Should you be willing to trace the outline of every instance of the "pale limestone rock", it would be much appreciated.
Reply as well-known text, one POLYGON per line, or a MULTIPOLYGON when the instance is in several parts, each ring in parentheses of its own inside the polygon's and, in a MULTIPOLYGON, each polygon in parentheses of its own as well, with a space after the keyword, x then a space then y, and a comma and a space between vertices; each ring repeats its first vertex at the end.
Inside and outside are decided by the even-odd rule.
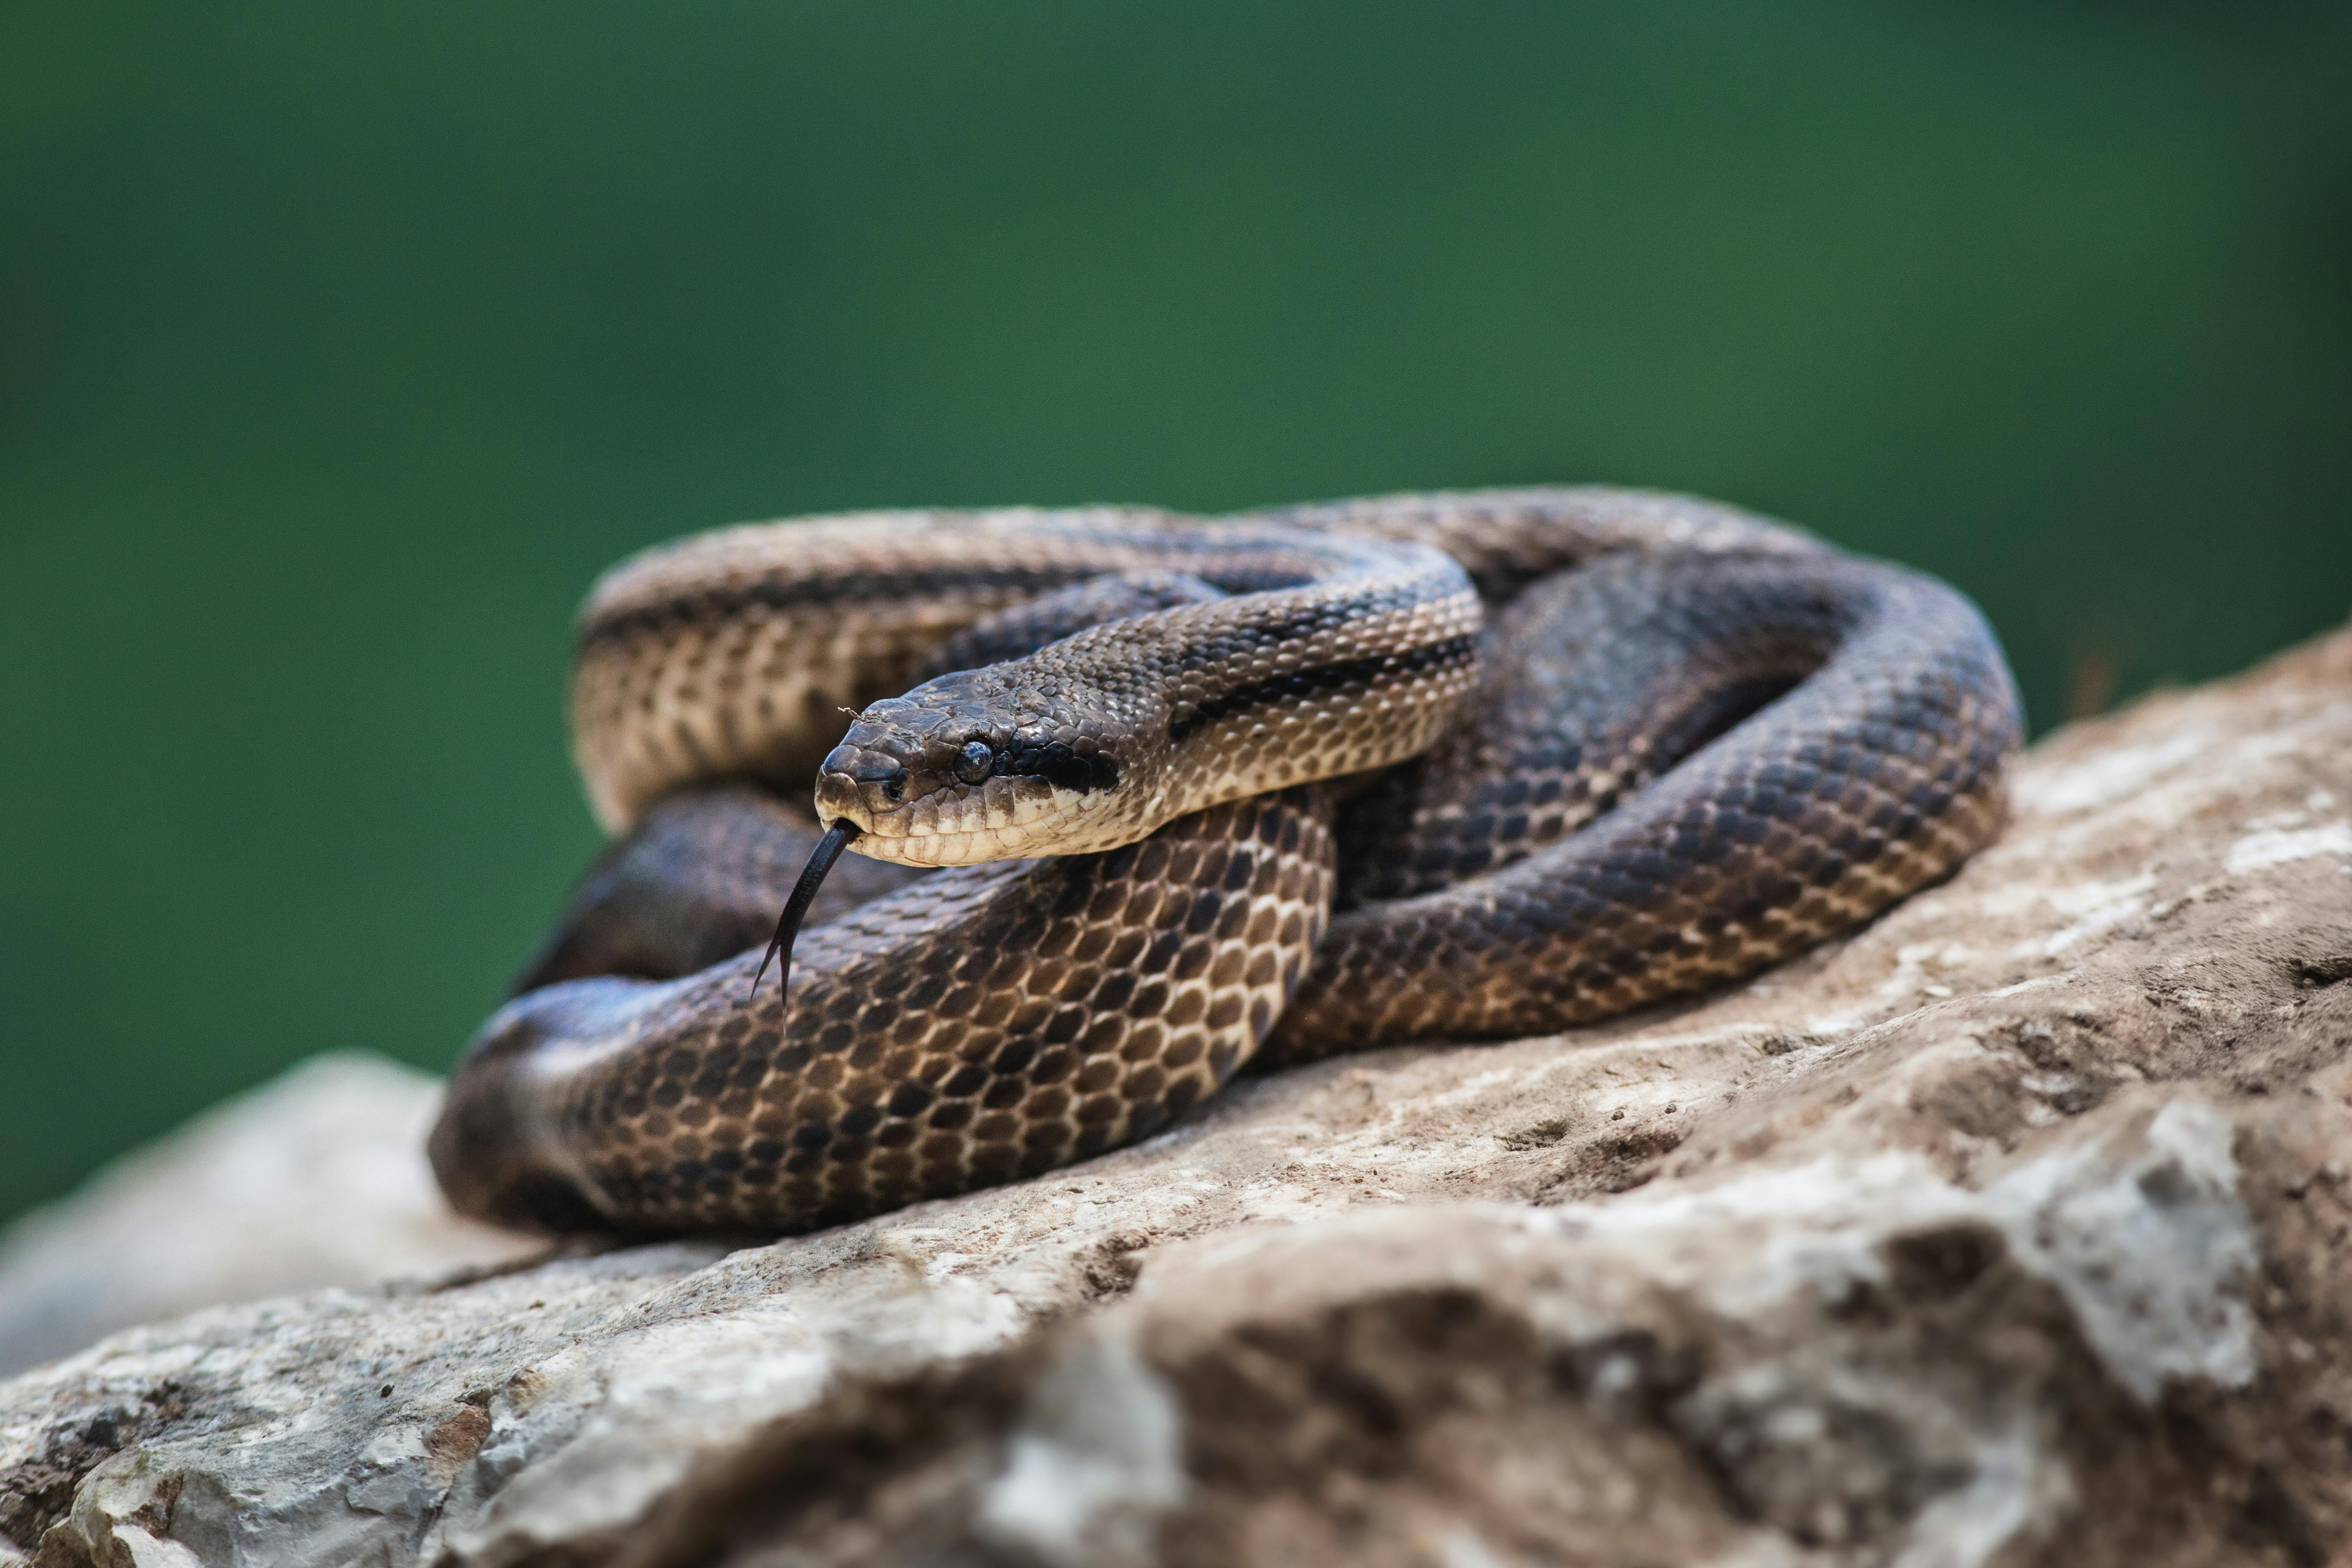
POLYGON ((1957 878, 1858 933, 1741 988, 1575 1035, 1496 1046, 1395 1049, 1244 1082, 1160 1137, 1053 1176, 773 1245, 681 1242, 226 1307, 129 1331, 0 1386, 0 1535, 45 1563, 1045 1565, 1204 1563, 1835 1565, 2327 1563, 2352 1545, 2352 632, 2226 684, 2160 697, 2053 738, 2021 763, 2013 827, 1957 878))
POLYGON ((107 1168, 70 1198, 20 1220, 0 1238, 0 1376, 76 1350, 120 1329, 225 1302, 509 1263, 544 1248, 454 1215, 441 1199, 421 1150, 441 1100, 438 1081, 378 1057, 348 1051, 317 1058, 275 1081, 216 1107, 163 1141, 107 1168))

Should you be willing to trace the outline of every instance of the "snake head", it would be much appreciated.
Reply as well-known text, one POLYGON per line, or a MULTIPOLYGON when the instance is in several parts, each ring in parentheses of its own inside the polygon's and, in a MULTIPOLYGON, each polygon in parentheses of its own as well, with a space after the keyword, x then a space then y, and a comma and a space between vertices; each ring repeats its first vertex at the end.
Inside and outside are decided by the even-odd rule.
POLYGON ((1023 681, 1020 661, 947 675, 865 710, 821 766, 814 800, 821 821, 850 820, 860 831, 854 847, 862 854, 910 865, 940 866, 1088 852, 1132 841, 1154 826, 1138 809, 1133 788, 1122 788, 1134 762, 1117 753, 1119 703, 1101 693, 1078 690, 1068 678, 1043 683, 1023 681))

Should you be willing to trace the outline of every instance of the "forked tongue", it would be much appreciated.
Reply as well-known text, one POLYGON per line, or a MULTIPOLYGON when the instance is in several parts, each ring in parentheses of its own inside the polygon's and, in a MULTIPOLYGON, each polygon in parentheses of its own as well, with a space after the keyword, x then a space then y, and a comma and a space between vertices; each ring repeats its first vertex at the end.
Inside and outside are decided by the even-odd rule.
POLYGON ((858 826, 845 817, 837 818, 817 842, 781 913, 780 920, 752 982, 747 1005, 754 1002, 770 960, 777 960, 779 970, 779 1018, 783 1015, 788 989, 793 947, 807 910, 838 855, 860 832, 858 826))

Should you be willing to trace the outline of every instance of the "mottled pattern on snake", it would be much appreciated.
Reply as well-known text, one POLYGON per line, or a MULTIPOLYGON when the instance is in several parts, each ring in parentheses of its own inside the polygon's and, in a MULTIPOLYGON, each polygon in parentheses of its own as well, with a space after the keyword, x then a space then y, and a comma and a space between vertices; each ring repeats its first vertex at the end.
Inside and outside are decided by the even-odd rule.
POLYGON ((1550 1031, 1756 971, 1944 876, 1997 828, 2017 703, 1996 646, 1972 606, 1932 579, 1828 552, 1800 533, 1704 501, 1593 489, 1394 498, 1289 509, 1215 523, 1130 510, 879 515, 722 531, 625 564, 591 597, 574 689, 575 744, 601 816, 634 828, 592 874, 547 950, 461 1065, 432 1152, 446 1189, 467 1213, 555 1228, 810 1227, 1039 1171, 1142 1134, 1189 1108, 1247 1061, 1290 1062, 1390 1039, 1489 1037, 1550 1031), (787 1011, 745 1004, 754 952, 817 826, 754 786, 804 790, 818 763, 819 816, 856 827, 856 848, 912 865, 995 860, 923 875, 865 860, 832 907, 882 892, 802 938, 787 1011), (1067 847, 1088 851, 1031 863, 1001 858, 1067 847))

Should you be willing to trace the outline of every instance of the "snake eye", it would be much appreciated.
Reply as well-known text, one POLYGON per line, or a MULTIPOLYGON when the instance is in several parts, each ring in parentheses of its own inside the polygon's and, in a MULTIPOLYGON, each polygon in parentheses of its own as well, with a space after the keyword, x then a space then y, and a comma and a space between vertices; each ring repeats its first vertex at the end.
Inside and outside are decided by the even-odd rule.
POLYGON ((969 784, 980 784, 992 775, 995 763, 995 750, 985 742, 975 739, 965 743, 956 758, 954 770, 959 779, 969 784))

